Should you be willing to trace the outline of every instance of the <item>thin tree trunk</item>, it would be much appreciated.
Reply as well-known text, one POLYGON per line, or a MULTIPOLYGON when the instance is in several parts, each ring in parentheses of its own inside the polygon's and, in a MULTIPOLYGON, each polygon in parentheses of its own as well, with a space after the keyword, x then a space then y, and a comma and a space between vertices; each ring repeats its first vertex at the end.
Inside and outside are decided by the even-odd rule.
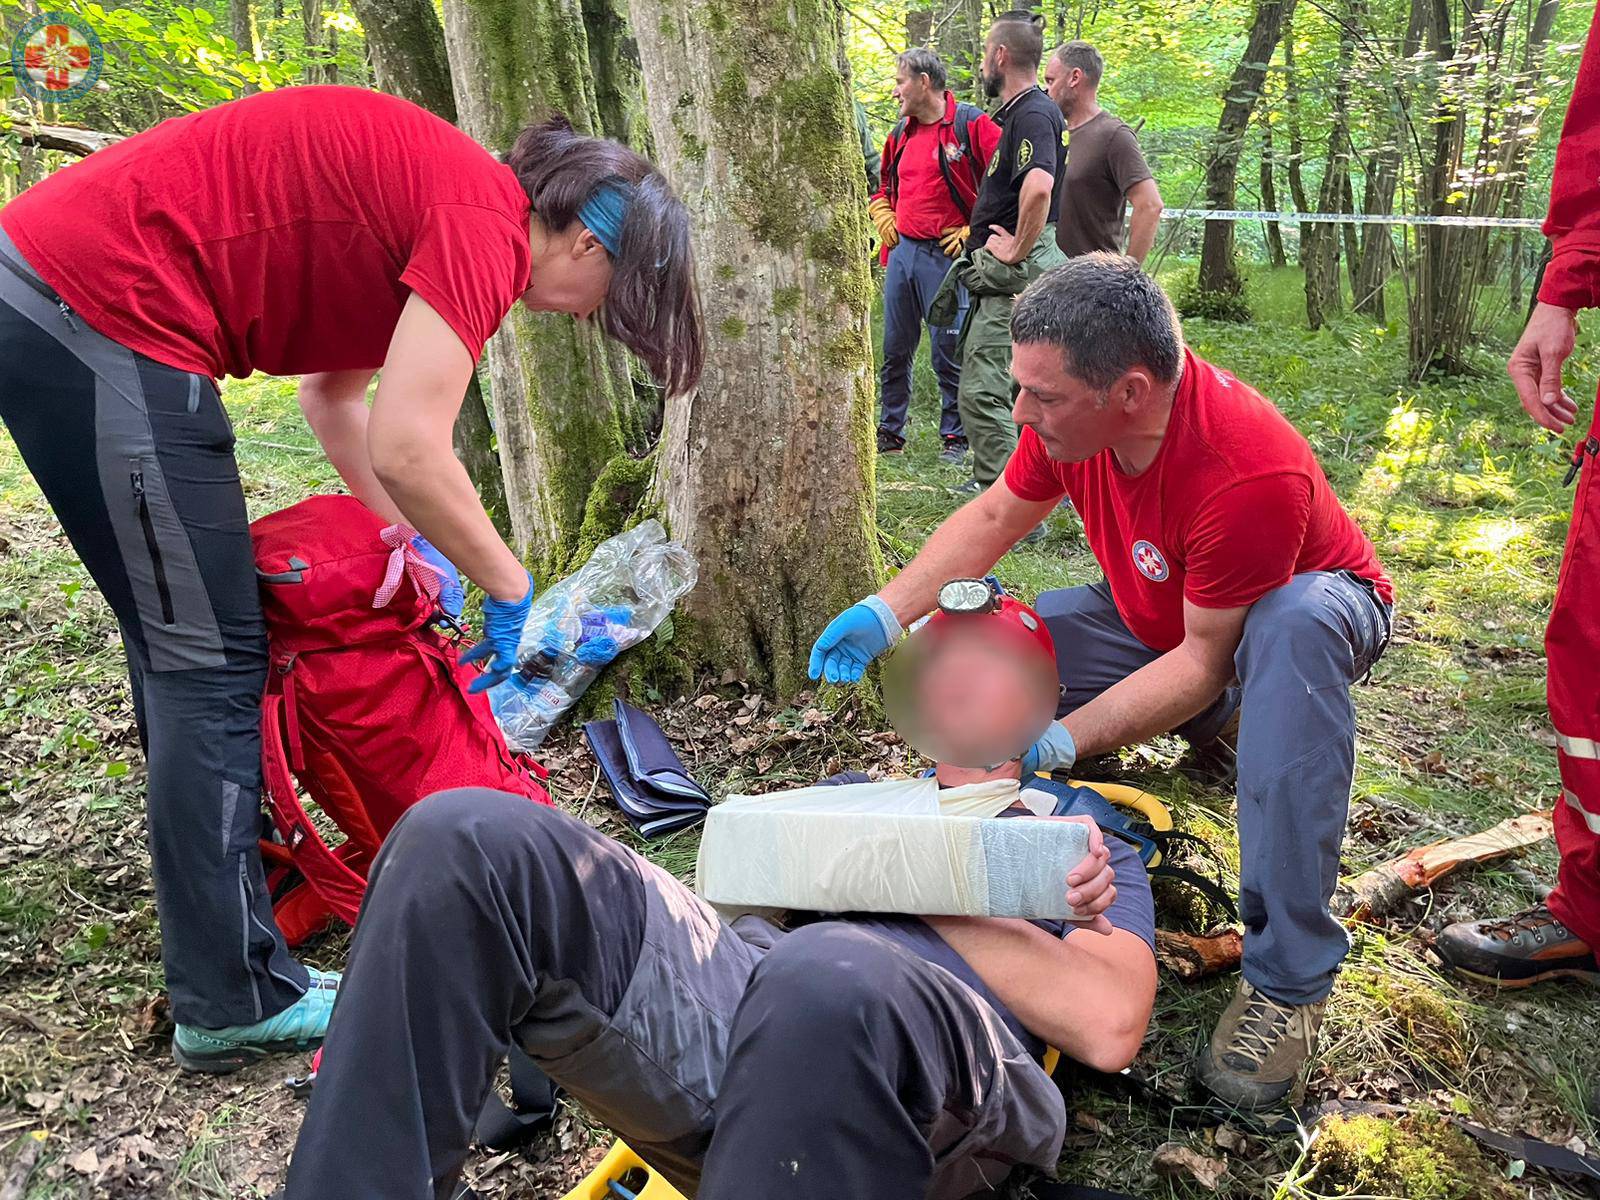
POLYGON ((692 664, 732 670, 788 696, 805 686, 808 648, 829 617, 881 583, 873 502, 871 296, 862 176, 848 89, 839 68, 841 20, 835 0, 822 0, 797 12, 788 0, 744 0, 737 21, 707 21, 699 0, 632 0, 659 159, 680 195, 691 198, 698 275, 710 338, 704 375, 697 393, 668 400, 656 479, 673 535, 692 550, 700 566, 700 584, 688 599, 678 641, 692 664))
MULTIPOLYGON (((1207 208, 1228 210, 1235 205, 1238 166, 1248 122, 1260 95, 1269 62, 1292 13, 1294 0, 1257 0, 1245 50, 1232 74, 1206 164, 1204 189, 1207 208)), ((1200 291, 1229 295, 1240 295, 1244 286, 1235 261, 1233 222, 1206 221, 1198 279, 1200 291)))
MULTIPOLYGON (((1359 237, 1360 225, 1354 221, 1345 223, 1340 226, 1346 272, 1350 286, 1354 287, 1359 259, 1360 248, 1359 237)), ((1353 215, 1358 212, 1354 194, 1354 184, 1350 168, 1354 160, 1354 147, 1350 146, 1344 178, 1340 212, 1353 215)))
MULTIPOLYGON (((592 322, 580 323, 566 315, 530 314, 517 305, 488 344, 490 387, 514 544, 522 555, 537 558, 547 573, 564 572, 574 555, 589 493, 607 463, 624 451, 624 427, 632 420, 633 390, 625 359, 592 322)), ((444 9, 444 34, 461 126, 495 152, 507 149, 524 124, 561 110, 581 133, 601 133, 583 6, 577 0, 449 0, 444 9)))
MULTIPOLYGON (((1433 135, 1417 186, 1418 200, 1431 215, 1459 215, 1452 185, 1462 160, 1465 137, 1465 82, 1475 69, 1472 60, 1479 26, 1471 20, 1464 24, 1463 62, 1454 62, 1457 55, 1449 0, 1426 0, 1427 40, 1444 74, 1435 87, 1430 122, 1433 135)), ((1412 373, 1418 377, 1435 368, 1454 373, 1465 367, 1458 353, 1465 347, 1459 333, 1467 308, 1462 295, 1462 264, 1455 250, 1459 239, 1449 227, 1423 225, 1417 230, 1418 275, 1410 306, 1409 357, 1412 373)))
MULTIPOLYGON (((1265 211, 1274 212, 1278 210, 1278 205, 1274 175, 1276 166, 1270 117, 1263 108, 1259 123, 1262 134, 1262 145, 1260 159, 1260 191, 1262 207, 1265 211)), ((1271 266, 1275 268, 1284 268, 1287 263, 1280 222, 1268 219, 1264 224, 1266 242, 1271 266)))
MULTIPOLYGON (((1297 70, 1292 27, 1286 27, 1284 42, 1284 72, 1286 121, 1289 145, 1289 153, 1286 172, 1292 201, 1296 212, 1304 214, 1313 211, 1304 182, 1303 167, 1305 156, 1301 116, 1300 78, 1297 70)), ((1297 226, 1297 262, 1303 266, 1305 261, 1305 243, 1304 226, 1297 226)))
POLYGON ((257 62, 262 62, 262 51, 256 35, 251 0, 229 0, 230 33, 241 54, 249 57, 257 62))
MULTIPOLYGON (((1412 0, 1398 63, 1401 74, 1387 91, 1386 103, 1378 129, 1379 149, 1369 158, 1363 208, 1366 215, 1393 213, 1403 154, 1403 140, 1406 128, 1401 89, 1409 93, 1411 81, 1408 69, 1417 54, 1425 28, 1427 0, 1412 0)), ((1352 290, 1354 310, 1382 322, 1387 322, 1384 290, 1396 260, 1392 226, 1371 224, 1362 226, 1360 257, 1352 290)))
POLYGON ((302 23, 304 44, 306 53, 305 82, 312 84, 323 82, 323 71, 322 60, 324 24, 323 19, 323 0, 302 0, 302 23))
MULTIPOLYGON (((1361 18, 1358 3, 1346 5, 1346 18, 1342 25, 1331 110, 1332 124, 1328 135, 1326 160, 1316 205, 1317 212, 1341 212, 1348 183, 1349 159, 1349 82, 1354 51, 1354 39, 1361 18)), ((1302 260, 1305 266, 1305 288, 1307 323, 1312 330, 1319 329, 1343 307, 1340 279, 1340 225, 1318 221, 1301 225, 1302 260)))

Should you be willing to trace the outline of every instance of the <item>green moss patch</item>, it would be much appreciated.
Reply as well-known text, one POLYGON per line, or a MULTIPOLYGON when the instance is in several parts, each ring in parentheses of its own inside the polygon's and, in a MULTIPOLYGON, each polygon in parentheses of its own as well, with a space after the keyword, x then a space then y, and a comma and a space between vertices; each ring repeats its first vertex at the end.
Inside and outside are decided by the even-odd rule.
POLYGON ((1373 1116, 1330 1117, 1321 1124, 1311 1154, 1317 1191, 1332 1195, 1355 1194, 1421 1200, 1512 1200, 1521 1194, 1503 1176, 1498 1164, 1489 1159, 1467 1136, 1432 1111, 1423 1110, 1393 1121, 1373 1116))

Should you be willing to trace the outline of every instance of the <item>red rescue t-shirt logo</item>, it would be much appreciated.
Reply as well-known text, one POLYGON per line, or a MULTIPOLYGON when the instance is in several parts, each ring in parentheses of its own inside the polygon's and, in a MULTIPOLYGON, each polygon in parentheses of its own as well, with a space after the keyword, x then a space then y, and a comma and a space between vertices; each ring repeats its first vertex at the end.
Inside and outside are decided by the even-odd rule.
POLYGON ((1153 582, 1161 582, 1167 579, 1170 573, 1168 565, 1163 555, 1149 540, 1141 539, 1133 543, 1131 551, 1133 563, 1140 573, 1153 582))
POLYGON ((24 24, 12 44, 13 75, 19 89, 35 99, 60 103, 77 99, 93 88, 99 76, 103 59, 102 45, 94 30, 81 18, 71 13, 47 12, 35 16, 24 24))

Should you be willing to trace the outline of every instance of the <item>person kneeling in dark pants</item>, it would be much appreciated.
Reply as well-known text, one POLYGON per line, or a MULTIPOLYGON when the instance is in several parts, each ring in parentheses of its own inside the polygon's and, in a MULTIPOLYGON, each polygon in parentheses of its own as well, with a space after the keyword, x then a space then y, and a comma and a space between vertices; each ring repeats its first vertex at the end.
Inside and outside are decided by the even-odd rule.
MULTIPOLYGON (((674 877, 577 819, 499 792, 465 788, 428 798, 398 823, 375 864, 318 1080, 288 1175, 287 1200, 445 1200, 453 1195, 492 1078, 514 1037, 549 1075, 678 1187, 701 1200, 837 1200, 841 1197, 964 1197, 998 1186, 1017 1164, 1053 1169, 1064 1136, 1064 1101, 1039 1062, 1048 1044, 1097 1069, 1116 1072, 1134 1059, 1149 1020, 1156 983, 1150 886, 1136 853, 1090 824, 1090 854, 1067 875, 1068 901, 1088 924, 969 917, 847 916, 787 930, 751 915, 728 924, 674 877)), ((1016 762, 989 772, 939 766, 939 783, 950 787, 1018 773, 1016 762)), ((1025 787, 1009 816, 1052 811, 1053 800, 1025 787)))

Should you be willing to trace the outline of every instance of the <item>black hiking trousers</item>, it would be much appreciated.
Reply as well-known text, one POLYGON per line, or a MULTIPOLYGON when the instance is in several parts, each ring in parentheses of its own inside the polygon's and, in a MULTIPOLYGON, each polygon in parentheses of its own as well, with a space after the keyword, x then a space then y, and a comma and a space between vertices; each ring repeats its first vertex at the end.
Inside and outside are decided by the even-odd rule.
POLYGON ((790 932, 749 915, 729 924, 674 877, 573 816, 508 793, 469 787, 436 794, 407 811, 375 860, 316 1083, 287 1177, 286 1200, 449 1200, 464 1167, 475 1122, 513 1039, 549 1075, 677 1187, 700 1200, 958 1200, 999 1186, 1015 1166, 1054 1167, 1066 1128, 1062 1094, 989 1004, 958 978, 875 928, 826 920, 790 932))
POLYGON ((273 919, 257 842, 262 830, 259 707, 267 666, 266 641, 232 430, 213 380, 159 364, 89 329, 30 268, 7 236, 0 232, 0 415, 69 540, 120 623, 129 669, 136 720, 148 767, 147 831, 155 880, 165 974, 176 1022, 212 1028, 255 1023, 292 1005, 307 988, 307 971, 292 958, 273 919))

